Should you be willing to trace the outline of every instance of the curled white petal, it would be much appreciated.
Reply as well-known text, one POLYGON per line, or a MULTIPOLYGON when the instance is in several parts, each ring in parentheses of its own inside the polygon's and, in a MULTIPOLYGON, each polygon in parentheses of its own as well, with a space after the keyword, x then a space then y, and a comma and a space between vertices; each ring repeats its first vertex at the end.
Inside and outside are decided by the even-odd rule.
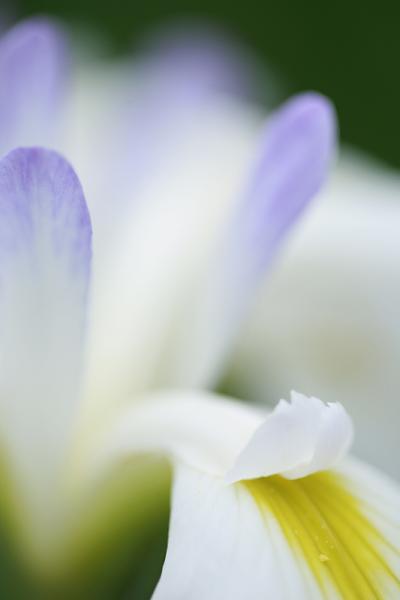
POLYGON ((204 472, 223 478, 232 465, 239 452, 245 447, 254 432, 264 420, 264 413, 238 402, 234 402, 211 393, 174 391, 176 392, 162 392, 144 397, 135 405, 122 411, 113 426, 108 426, 105 440, 97 440, 95 451, 91 456, 97 466, 94 470, 89 466, 88 472, 100 471, 120 457, 132 454, 153 453, 165 455, 175 464, 184 464, 204 472))
POLYGON ((310 398, 292 391, 291 402, 281 400, 275 409, 255 432, 247 445, 239 455, 233 467, 226 476, 230 482, 280 474, 289 479, 303 477, 312 473, 332 467, 349 449, 353 436, 353 428, 350 418, 341 404, 337 403, 325 404, 317 398, 310 398))
POLYGON ((323 404, 319 399, 292 392, 291 403, 281 400, 271 414, 210 393, 187 391, 150 394, 131 408, 123 409, 112 426, 106 427, 106 439, 96 440, 96 447, 89 450, 89 462, 94 461, 100 471, 119 457, 131 454, 150 453, 162 454, 170 458, 174 464, 185 464, 201 471, 225 479, 229 483, 279 474, 288 479, 295 479, 332 467, 345 455, 351 444, 353 436, 352 421, 340 403, 323 404))

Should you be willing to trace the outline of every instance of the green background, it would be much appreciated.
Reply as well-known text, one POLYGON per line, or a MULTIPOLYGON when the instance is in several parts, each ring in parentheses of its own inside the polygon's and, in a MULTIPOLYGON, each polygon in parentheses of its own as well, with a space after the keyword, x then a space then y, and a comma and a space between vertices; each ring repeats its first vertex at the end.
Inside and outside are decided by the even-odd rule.
POLYGON ((99 0, 20 0, 12 9, 17 17, 25 16, 39 11, 59 15, 71 22, 101 31, 110 41, 112 51, 125 51, 155 25, 177 18, 202 18, 217 24, 251 47, 263 61, 283 78, 285 95, 304 89, 315 89, 331 96, 338 110, 343 139, 400 168, 400 89, 399 76, 400 38, 400 0, 385 0, 378 2, 360 2, 353 0, 309 1, 293 0, 230 1, 224 0, 149 0, 124 2, 117 0, 106 2, 99 0))

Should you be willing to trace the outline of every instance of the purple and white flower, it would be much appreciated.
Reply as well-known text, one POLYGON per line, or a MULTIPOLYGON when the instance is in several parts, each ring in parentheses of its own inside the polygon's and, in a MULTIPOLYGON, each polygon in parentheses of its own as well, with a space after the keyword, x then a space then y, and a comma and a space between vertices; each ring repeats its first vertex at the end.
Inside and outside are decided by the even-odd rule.
POLYGON ((65 42, 53 25, 34 20, 10 31, 0 45, 0 122, 3 129, 0 166, 0 433, 6 502, 13 540, 45 592, 58 596, 57 582, 79 577, 81 567, 95 555, 103 530, 114 531, 117 522, 103 518, 104 496, 114 505, 121 493, 121 479, 113 477, 127 460, 133 467, 122 493, 130 499, 125 514, 134 519, 138 539, 158 513, 172 471, 173 486, 169 544, 162 575, 154 594, 156 600, 347 598, 396 598, 400 587, 399 490, 382 476, 346 456, 352 440, 352 423, 342 406, 293 393, 290 404, 282 400, 271 414, 212 394, 223 373, 235 336, 255 293, 292 226, 324 182, 335 147, 335 116, 329 101, 313 92, 295 97, 274 114, 258 136, 252 126, 246 144, 233 145, 237 107, 217 89, 213 72, 205 68, 202 78, 193 77, 193 63, 173 52, 148 68, 147 81, 135 92, 136 104, 115 111, 124 117, 112 130, 98 130, 90 152, 90 168, 82 163, 82 183, 91 196, 87 206, 81 183, 67 160, 46 145, 65 151, 74 160, 72 129, 61 135, 64 88, 65 42), (228 185, 220 181, 227 155, 237 168, 228 185), (215 140, 226 128, 232 138, 215 140), (215 205, 210 194, 222 193, 215 205))

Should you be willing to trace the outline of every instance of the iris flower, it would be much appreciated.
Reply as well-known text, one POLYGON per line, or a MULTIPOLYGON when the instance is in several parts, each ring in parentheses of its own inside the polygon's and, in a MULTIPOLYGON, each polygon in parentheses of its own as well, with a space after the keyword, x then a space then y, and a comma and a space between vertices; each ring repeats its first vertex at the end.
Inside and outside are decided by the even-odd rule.
MULTIPOLYGON (((181 211, 168 190, 154 206, 136 205, 132 214, 124 203, 124 186, 131 181, 130 155, 121 139, 121 156, 110 156, 107 163, 98 163, 108 176, 106 218, 93 218, 93 269, 91 220, 81 184, 70 163, 60 154, 43 146, 57 143, 62 85, 63 43, 56 28, 48 23, 33 21, 8 32, 0 47, 0 114, 3 154, 0 163, 0 426, 2 454, 2 512, 10 550, 32 577, 24 597, 105 597, 112 569, 117 574, 127 533, 137 543, 135 558, 141 570, 146 564, 145 538, 163 511, 171 480, 172 492, 168 547, 162 573, 153 595, 156 600, 202 599, 396 598, 400 589, 399 491, 391 481, 347 455, 353 436, 351 420, 340 403, 325 403, 293 392, 290 402, 280 401, 271 414, 206 391, 217 383, 237 329, 258 286, 288 231, 325 179, 335 145, 335 119, 330 102, 315 93, 304 94, 290 100, 270 118, 260 137, 256 160, 225 216, 200 222, 198 206, 181 211), (89 573, 103 584, 94 593, 89 573), (192 250, 193 235, 201 246, 192 250)), ((211 96, 196 82, 171 114, 190 123, 211 96)), ((146 173, 150 160, 171 147, 135 148, 146 173)), ((148 125, 134 120, 139 141, 155 142, 139 131, 148 125)), ((103 170, 91 174, 103 181, 103 170)))

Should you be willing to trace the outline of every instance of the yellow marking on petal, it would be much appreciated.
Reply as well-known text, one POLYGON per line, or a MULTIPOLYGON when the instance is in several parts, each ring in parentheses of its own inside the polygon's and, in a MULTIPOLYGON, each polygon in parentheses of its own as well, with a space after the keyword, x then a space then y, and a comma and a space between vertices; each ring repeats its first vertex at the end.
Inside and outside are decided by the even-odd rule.
POLYGON ((320 472, 298 480, 289 480, 276 476, 243 482, 254 498, 265 518, 272 514, 278 522, 286 539, 297 557, 304 559, 320 588, 323 597, 327 597, 329 589, 334 588, 340 596, 348 600, 385 600, 385 583, 389 583, 397 589, 400 597, 400 581, 388 562, 386 557, 389 552, 400 558, 400 550, 392 546, 366 515, 367 501, 361 500, 351 493, 349 482, 342 476, 334 472, 320 472))

